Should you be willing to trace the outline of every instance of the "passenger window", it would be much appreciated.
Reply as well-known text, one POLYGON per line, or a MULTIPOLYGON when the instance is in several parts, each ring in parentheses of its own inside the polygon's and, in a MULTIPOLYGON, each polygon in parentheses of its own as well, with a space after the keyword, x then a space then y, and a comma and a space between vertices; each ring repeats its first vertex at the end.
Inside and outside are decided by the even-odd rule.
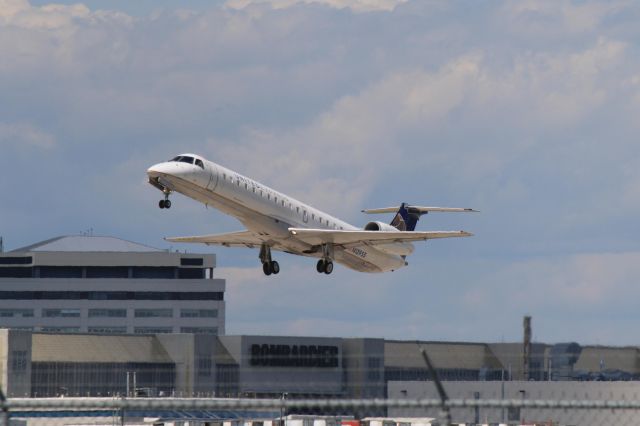
POLYGON ((303 210, 303 222, 308 222, 308 218, 307 211, 305 210, 303 210))

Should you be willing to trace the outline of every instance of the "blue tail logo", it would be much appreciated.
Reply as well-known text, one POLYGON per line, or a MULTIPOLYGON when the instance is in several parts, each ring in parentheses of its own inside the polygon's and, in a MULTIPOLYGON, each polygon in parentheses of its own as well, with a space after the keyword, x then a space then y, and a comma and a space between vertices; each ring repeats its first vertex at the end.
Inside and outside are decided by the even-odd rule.
POLYGON ((402 203, 396 215, 390 224, 396 228, 401 231, 414 231, 416 227, 418 221, 420 217, 420 213, 410 213, 409 207, 407 203, 402 203))

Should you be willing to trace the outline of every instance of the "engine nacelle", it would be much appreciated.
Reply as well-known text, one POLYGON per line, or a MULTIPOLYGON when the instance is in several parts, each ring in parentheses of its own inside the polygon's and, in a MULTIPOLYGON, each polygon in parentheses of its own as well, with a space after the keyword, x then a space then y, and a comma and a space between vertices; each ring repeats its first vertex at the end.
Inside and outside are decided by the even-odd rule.
MULTIPOLYGON (((414 247, 411 243, 405 242, 392 242, 394 243, 376 244, 375 248, 385 253, 400 256, 407 256, 414 252, 414 247)), ((364 230, 367 231, 392 232, 398 232, 399 230, 391 225, 381 222, 370 222, 365 225, 364 230)))
POLYGON ((365 225, 364 230, 367 231, 373 231, 392 232, 396 232, 399 230, 398 229, 388 224, 381 222, 379 222, 375 221, 377 222, 370 222, 365 225))

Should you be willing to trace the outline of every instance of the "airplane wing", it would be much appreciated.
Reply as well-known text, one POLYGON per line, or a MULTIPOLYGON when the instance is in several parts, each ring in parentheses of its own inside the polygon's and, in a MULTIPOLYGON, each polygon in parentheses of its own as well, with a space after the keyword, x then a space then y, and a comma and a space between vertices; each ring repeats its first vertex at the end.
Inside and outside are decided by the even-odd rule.
POLYGON ((208 245, 220 245, 228 247, 250 247, 248 248, 260 247, 262 243, 269 239, 256 233, 247 230, 229 233, 212 235, 177 237, 164 238, 166 241, 182 243, 202 243, 208 245))
POLYGON ((423 232, 411 231, 397 231, 387 232, 383 231, 345 230, 312 229, 300 228, 289 228, 289 232, 295 237, 311 245, 318 245, 326 243, 331 243, 337 245, 349 246, 386 244, 397 242, 405 242, 420 241, 432 239, 458 237, 466 237, 474 235, 465 231, 427 231, 423 232))

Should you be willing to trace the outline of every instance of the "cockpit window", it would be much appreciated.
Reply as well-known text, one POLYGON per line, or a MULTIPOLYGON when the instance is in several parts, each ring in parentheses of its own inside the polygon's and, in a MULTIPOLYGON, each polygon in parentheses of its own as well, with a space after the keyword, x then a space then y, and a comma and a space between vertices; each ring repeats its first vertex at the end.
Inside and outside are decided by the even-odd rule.
MULTIPOLYGON (((194 162, 194 157, 186 156, 178 156, 169 161, 176 162, 182 162, 190 164, 193 164, 194 162)), ((201 166, 201 167, 205 168, 202 166, 201 166)))
POLYGON ((202 161, 203 160, 197 159, 195 159, 195 165, 196 165, 201 168, 204 169, 204 165, 202 161))

